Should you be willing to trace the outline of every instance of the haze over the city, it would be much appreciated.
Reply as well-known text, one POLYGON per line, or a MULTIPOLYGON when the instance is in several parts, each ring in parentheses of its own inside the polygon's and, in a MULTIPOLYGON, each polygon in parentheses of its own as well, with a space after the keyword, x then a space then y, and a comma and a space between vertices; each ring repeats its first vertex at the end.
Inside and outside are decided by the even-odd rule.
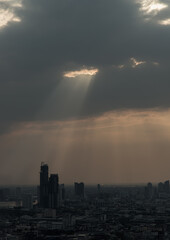
POLYGON ((84 0, 80 1, 76 0, 0 0, 0 144, 0 184, 39 184, 39 171, 41 162, 46 162, 49 166, 51 172, 59 174, 60 181, 70 185, 75 181, 82 181, 89 184, 106 184, 156 182, 163 181, 170 178, 170 70, 169 66, 170 60, 170 2, 166 0, 84 0))

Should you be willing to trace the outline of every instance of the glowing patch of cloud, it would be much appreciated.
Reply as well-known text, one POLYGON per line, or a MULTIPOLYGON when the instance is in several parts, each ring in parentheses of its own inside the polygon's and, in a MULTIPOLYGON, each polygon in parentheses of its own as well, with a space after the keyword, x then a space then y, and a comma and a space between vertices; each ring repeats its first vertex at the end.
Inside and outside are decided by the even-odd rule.
POLYGON ((91 76, 96 75, 96 74, 98 71, 98 69, 80 69, 82 70, 74 71, 70 71, 65 73, 64 76, 64 77, 73 78, 74 78, 81 75, 87 75, 91 76))
POLYGON ((22 7, 22 0, 0 0, 0 3, 6 3, 10 5, 10 6, 17 7, 22 7))
POLYGON ((140 61, 136 59, 133 57, 131 57, 128 62, 127 62, 123 64, 117 65, 113 65, 113 67, 117 69, 124 70, 126 68, 130 67, 135 68, 143 64, 148 64, 156 66, 159 66, 159 62, 153 61, 155 62, 151 61, 140 61))
POLYGON ((170 18, 168 19, 166 19, 159 21, 159 24, 164 25, 170 25, 170 18))
POLYGON ((125 64, 122 64, 118 65, 113 65, 113 67, 121 70, 122 69, 126 67, 126 65, 125 64))
POLYGON ((155 15, 160 11, 168 7, 169 6, 164 3, 162 3, 158 0, 141 0, 138 2, 142 5, 141 6, 140 10, 144 12, 146 14, 150 14, 155 15))
POLYGON ((133 57, 129 60, 131 60, 131 64, 133 68, 137 67, 139 65, 144 64, 147 62, 145 61, 138 61, 134 58, 133 57))
POLYGON ((22 6, 21 2, 22 1, 18 2, 11 3, 13 7, 21 8, 22 6))
POLYGON ((152 62, 153 65, 158 66, 159 66, 159 63, 157 62, 152 62))
POLYGON ((0 28, 1 28, 8 24, 8 22, 10 22, 13 18, 14 17, 13 13, 12 13, 7 10, 0 9, 0 28))
POLYGON ((133 57, 131 59, 130 57, 131 67, 134 68, 135 68, 140 65, 145 64, 149 64, 157 66, 159 66, 159 63, 158 62, 148 61, 139 61, 133 57))
POLYGON ((12 21, 17 22, 21 22, 21 19, 16 17, 12 19, 14 20, 12 21))
POLYGON ((120 69, 124 68, 126 66, 123 64, 116 66, 120 69))
POLYGON ((0 0, 0 29, 5 27, 6 26, 11 22, 21 22, 21 20, 17 15, 16 17, 15 10, 17 8, 22 7, 22 1, 20 0, 15 0, 17 1, 13 0, 14 1, 10 0, 0 0))

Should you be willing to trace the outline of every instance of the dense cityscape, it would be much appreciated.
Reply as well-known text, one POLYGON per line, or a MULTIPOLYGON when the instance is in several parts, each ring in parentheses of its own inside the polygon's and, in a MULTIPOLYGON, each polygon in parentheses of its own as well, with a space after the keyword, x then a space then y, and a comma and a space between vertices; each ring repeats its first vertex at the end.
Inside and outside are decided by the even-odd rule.
POLYGON ((67 186, 59 183, 59 178, 58 174, 49 174, 47 164, 42 163, 40 169, 40 185, 37 187, 33 186, 1 187, 0 192, 0 240, 9 240, 32 239, 42 240, 61 239, 76 240, 121 239, 170 239, 170 190, 169 181, 161 182, 156 185, 149 183, 145 186, 144 185, 122 186, 106 185, 86 186, 82 181, 81 183, 75 182, 73 186, 67 186))

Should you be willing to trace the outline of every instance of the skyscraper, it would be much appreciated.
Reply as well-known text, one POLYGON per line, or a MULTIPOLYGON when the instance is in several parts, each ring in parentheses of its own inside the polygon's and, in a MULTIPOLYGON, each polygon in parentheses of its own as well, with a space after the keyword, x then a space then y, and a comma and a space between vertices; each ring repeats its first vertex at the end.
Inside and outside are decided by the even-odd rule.
POLYGON ((169 193, 170 188, 169 184, 169 180, 168 180, 164 182, 164 191, 167 193, 169 193))
POLYGON ((49 208, 56 209, 58 207, 59 201, 59 181, 58 174, 51 174, 49 180, 49 208))
POLYGON ((32 209, 33 207, 33 199, 32 194, 23 194, 22 199, 22 204, 23 208, 32 209))
POLYGON ((147 185, 147 187, 145 189, 145 193, 147 198, 152 198, 153 196, 154 191, 152 190, 154 190, 153 187, 152 183, 149 182, 147 185))
POLYGON ((40 174, 40 207, 44 208, 48 208, 48 166, 47 164, 41 163, 40 174))
POLYGON ((83 182, 79 183, 75 182, 74 184, 75 188, 75 195, 79 197, 84 198, 84 183, 83 182))
POLYGON ((64 184, 60 184, 59 187, 59 203, 61 206, 64 201, 65 199, 65 188, 64 184))
POLYGON ((98 183, 97 188, 98 194, 102 193, 101 192, 101 185, 99 184, 98 183))

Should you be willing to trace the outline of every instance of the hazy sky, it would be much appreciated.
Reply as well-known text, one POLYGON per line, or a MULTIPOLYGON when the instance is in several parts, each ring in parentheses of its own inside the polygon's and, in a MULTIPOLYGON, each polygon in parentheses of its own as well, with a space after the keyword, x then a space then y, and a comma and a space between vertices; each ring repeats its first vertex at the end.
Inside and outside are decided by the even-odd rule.
POLYGON ((151 181, 156 182, 163 181, 170 178, 170 53, 170 0, 164 0, 49 0, 0 0, 0 159, 1 163, 0 172, 0 184, 38 184, 40 165, 42 161, 47 162, 51 173, 58 173, 61 183, 72 183, 76 181, 83 181, 87 183, 138 183, 151 181))

